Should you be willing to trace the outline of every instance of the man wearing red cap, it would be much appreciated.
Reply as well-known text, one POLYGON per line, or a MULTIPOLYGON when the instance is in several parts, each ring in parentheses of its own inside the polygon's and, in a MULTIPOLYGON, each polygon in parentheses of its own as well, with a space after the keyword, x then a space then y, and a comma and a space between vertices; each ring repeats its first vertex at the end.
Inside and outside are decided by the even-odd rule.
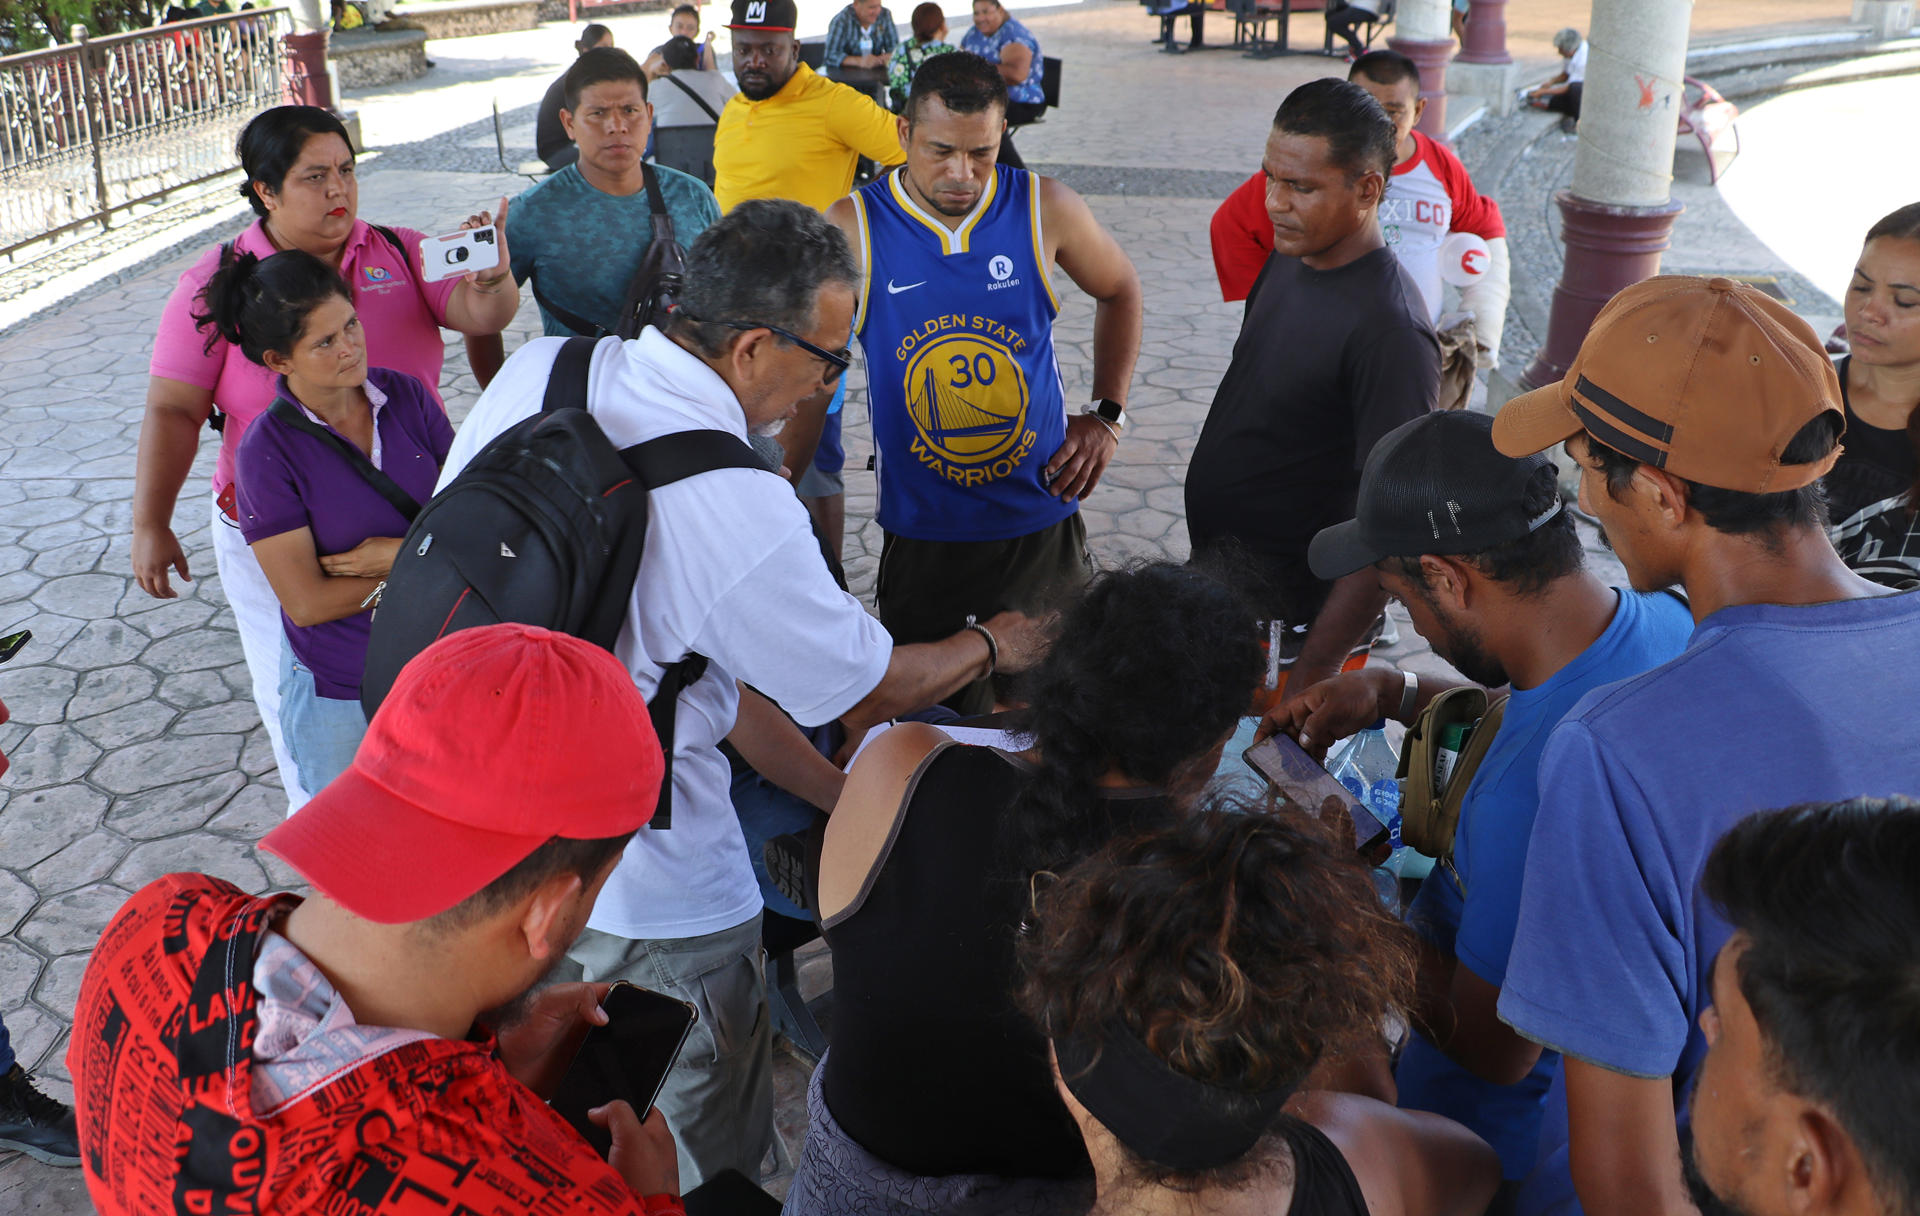
POLYGON ((1572 1198, 1545 1193, 1553 1177, 1570 1177, 1588 1216, 1693 1212, 1681 1177, 1676 1108, 1686 1109, 1707 1042, 1697 1023, 1711 1000, 1711 964, 1732 930, 1699 885, 1711 848, 1733 823, 1760 809, 1920 791, 1920 596, 1895 594, 1850 572, 1828 543, 1821 477, 1835 462, 1845 424, 1837 378, 1813 329, 1767 295, 1725 279, 1655 277, 1624 290, 1600 313, 1564 380, 1511 401, 1495 421, 1494 443, 1509 456, 1527 455, 1563 442, 1581 467, 1580 503, 1602 526, 1637 590, 1683 586, 1697 626, 1681 656, 1638 677, 1592 692, 1557 727, 1541 760, 1542 811, 1531 838, 1515 937, 1497 1011, 1515 1030, 1563 1054, 1567 1146, 1547 1154, 1519 1210, 1540 1211, 1572 1198))
POLYGON ((92 1201, 104 1216, 174 1212, 333 1213, 557 1211, 655 1216, 681 1212, 673 1141, 658 1110, 643 1125, 624 1101, 593 1112, 613 1138, 609 1165, 540 1096, 557 1083, 584 1025, 603 1022, 604 985, 560 984, 528 996, 574 939, 627 841, 652 815, 664 765, 644 701, 621 663, 591 643, 529 626, 501 625, 458 632, 430 647, 404 669, 347 771, 260 843, 310 881, 315 894, 253 896, 205 874, 168 874, 133 896, 104 931, 82 982, 69 1052, 83 1165, 92 1201))

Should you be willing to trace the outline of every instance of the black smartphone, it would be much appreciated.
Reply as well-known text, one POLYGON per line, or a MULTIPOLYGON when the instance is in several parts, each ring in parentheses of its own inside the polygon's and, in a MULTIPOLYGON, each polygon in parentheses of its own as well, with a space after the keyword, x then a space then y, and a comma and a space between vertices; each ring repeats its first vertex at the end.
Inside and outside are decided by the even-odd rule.
POLYGON ((1383 859, 1389 846, 1388 829, 1343 785, 1287 735, 1275 734, 1248 749, 1243 755, 1247 764, 1267 779, 1286 801, 1319 819, 1326 799, 1333 798, 1344 808, 1352 828, 1356 851, 1371 864, 1383 859))
POLYGON ((609 1018, 608 1024, 590 1029, 550 1104, 605 1158, 610 1149, 610 1134, 587 1119, 588 1112, 614 1100, 626 1100, 643 1122, 699 1015, 692 1004, 625 982, 615 983, 602 1005, 609 1018))
POLYGON ((0 637, 0 664, 11 660, 27 642, 31 640, 32 634, 30 630, 21 630, 0 637))

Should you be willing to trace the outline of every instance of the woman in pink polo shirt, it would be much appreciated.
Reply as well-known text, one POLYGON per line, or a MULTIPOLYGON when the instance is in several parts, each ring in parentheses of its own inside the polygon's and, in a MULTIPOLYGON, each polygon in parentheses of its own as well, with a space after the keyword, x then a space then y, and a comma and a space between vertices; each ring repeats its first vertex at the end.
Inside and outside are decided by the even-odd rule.
MULTIPOLYGON (((506 263, 504 199, 497 229, 502 258, 499 270, 428 285, 420 280, 421 232, 378 228, 358 219, 353 152, 345 129, 334 116, 317 107, 283 106, 264 111, 246 126, 238 142, 246 181, 242 191, 260 219, 231 242, 234 251, 264 257, 283 249, 301 249, 326 261, 349 283, 374 365, 396 369, 437 390, 444 354, 443 326, 471 336, 497 334, 511 321, 520 300, 506 263)), ((224 245, 211 248, 183 275, 163 314, 152 359, 134 491, 132 562, 140 587, 157 598, 174 598, 169 573, 191 578, 184 551, 172 528, 175 503, 198 451, 201 429, 217 409, 221 443, 213 480, 213 542, 217 572, 236 620, 260 712, 273 741, 291 812, 307 800, 281 738, 278 689, 281 631, 278 601, 239 530, 234 503, 234 457, 246 428, 274 399, 274 375, 208 327, 195 324, 199 297, 220 261, 224 245)), ((468 220, 469 226, 496 222, 484 211, 468 220)))

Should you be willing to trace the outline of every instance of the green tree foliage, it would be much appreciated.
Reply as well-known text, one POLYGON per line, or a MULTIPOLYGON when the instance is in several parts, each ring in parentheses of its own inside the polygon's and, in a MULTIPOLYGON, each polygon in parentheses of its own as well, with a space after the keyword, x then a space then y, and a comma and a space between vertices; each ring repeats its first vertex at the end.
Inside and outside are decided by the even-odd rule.
POLYGON ((124 32, 155 26, 166 9, 168 0, 0 0, 0 54, 31 50, 69 41, 69 28, 75 24, 85 25, 93 36, 124 32))

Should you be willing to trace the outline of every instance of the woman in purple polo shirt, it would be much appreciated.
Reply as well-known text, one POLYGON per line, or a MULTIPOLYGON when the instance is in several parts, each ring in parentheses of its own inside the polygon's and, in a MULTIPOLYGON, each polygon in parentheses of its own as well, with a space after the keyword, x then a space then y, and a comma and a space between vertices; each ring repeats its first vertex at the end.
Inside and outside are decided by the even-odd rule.
POLYGON ((367 724, 358 699, 374 600, 410 522, 390 488, 421 505, 430 497, 454 435, 446 413, 422 381, 401 371, 369 366, 367 345, 349 286, 332 267, 309 253, 290 250, 261 259, 248 252, 228 255, 206 285, 196 322, 211 326, 246 358, 274 375, 277 400, 251 424, 236 454, 238 524, 279 604, 282 629, 278 686, 282 735, 301 787, 316 793, 349 765, 367 724), (386 491, 375 487, 376 470, 392 483, 386 491))
MULTIPOLYGON (((419 273, 422 232, 378 228, 358 218, 354 154, 344 126, 326 110, 305 106, 280 106, 264 111, 247 124, 237 146, 246 181, 241 189, 259 219, 230 242, 232 250, 265 258, 280 250, 301 250, 319 257, 346 279, 367 327, 375 364, 407 373, 423 383, 436 404, 445 348, 442 327, 470 335, 496 335, 511 321, 520 299, 507 268, 503 205, 497 228, 503 263, 498 270, 427 285, 419 273)), ((170 573, 189 579, 188 559, 173 529, 176 502, 198 452, 203 427, 217 408, 222 440, 213 478, 212 543, 224 597, 231 606, 253 682, 254 697, 272 739, 292 811, 307 798, 290 768, 281 735, 276 694, 280 630, 274 595, 240 533, 234 503, 234 457, 246 429, 274 398, 273 376, 194 318, 199 296, 229 245, 210 247, 182 276, 161 317, 152 359, 135 479, 131 559, 140 588, 158 599, 175 598, 170 573)), ((469 218, 465 227, 497 223, 484 211, 469 218)))

